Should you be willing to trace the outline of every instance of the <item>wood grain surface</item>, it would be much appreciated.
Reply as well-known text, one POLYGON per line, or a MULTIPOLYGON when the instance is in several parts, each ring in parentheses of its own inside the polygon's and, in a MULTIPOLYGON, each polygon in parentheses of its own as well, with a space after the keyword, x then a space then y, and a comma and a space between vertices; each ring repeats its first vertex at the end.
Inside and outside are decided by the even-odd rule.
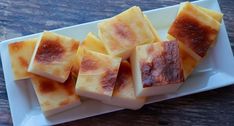
MULTIPOLYGON (((78 24, 97 20, 110 17, 134 5, 139 5, 143 10, 147 10, 178 4, 184 0, 115 0, 45 0, 0 0, 0 41, 12 38, 39 32, 78 24)), ((81 120, 60 124, 62 126, 95 126, 109 125, 113 126, 134 125, 148 125, 183 126, 198 125, 205 126, 209 125, 214 126, 234 125, 234 86, 231 86, 211 91, 184 97, 174 99, 152 104, 146 105, 141 109, 137 111, 126 110, 89 118, 81 120)), ((2 68, 2 65, 0 68, 0 126, 14 125, 12 123, 7 95, 2 68)), ((234 42, 234 1, 230 0, 219 0, 219 3, 224 14, 224 18, 230 41, 234 42)), ((231 44, 234 50, 234 43, 231 44)))

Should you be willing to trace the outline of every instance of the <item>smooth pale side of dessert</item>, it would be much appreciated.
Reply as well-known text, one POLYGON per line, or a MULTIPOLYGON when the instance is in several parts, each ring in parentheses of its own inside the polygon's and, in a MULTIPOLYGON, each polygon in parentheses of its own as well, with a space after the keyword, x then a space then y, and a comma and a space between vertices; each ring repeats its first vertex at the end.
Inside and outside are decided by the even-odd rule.
POLYGON ((114 88, 121 60, 121 58, 114 57, 104 54, 93 51, 83 48, 83 55, 81 60, 79 72, 76 84, 76 90, 78 95, 87 97, 92 98, 98 100, 106 100, 111 98, 114 88))
POLYGON ((14 80, 26 79, 30 77, 32 75, 27 71, 29 64, 30 60, 36 44, 37 39, 35 38, 36 39, 31 39, 23 41, 17 42, 12 43, 8 45, 8 46, 10 57, 12 69, 13 70, 14 80))
POLYGON ((197 54, 198 56, 203 57, 205 56, 208 50, 215 42, 220 27, 220 23, 216 20, 197 7, 192 4, 186 1, 180 9, 179 13, 169 29, 168 34, 169 34, 178 40, 197 54))
POLYGON ((155 42, 155 36, 157 36, 153 34, 156 33, 152 31, 153 27, 150 27, 149 22, 150 21, 147 21, 140 8, 136 6, 135 6, 111 18, 105 20, 98 24, 99 37, 103 42, 108 53, 109 54, 113 56, 118 56, 124 59, 127 59, 130 55, 135 46, 142 44, 155 42))
POLYGON ((184 81, 184 77, 183 72, 180 55, 179 52, 179 47, 178 42, 174 41, 166 41, 164 42, 160 42, 138 46, 136 48, 132 54, 130 58, 132 71, 133 73, 133 78, 135 85, 135 91, 137 96, 148 96, 165 94, 173 92, 177 90, 181 85, 184 81))
POLYGON ((79 41, 76 40, 71 38, 54 33, 46 31, 44 31, 38 40, 34 51, 32 56, 28 70, 30 72, 47 78, 53 80, 63 83, 68 77, 74 61, 73 61, 77 51, 79 45, 79 41))
POLYGON ((34 74, 31 78, 31 81, 37 97, 42 110, 45 116, 49 116, 63 111, 67 110, 80 104, 80 97, 76 94, 75 89, 75 81, 70 75, 68 78, 64 83, 60 83, 43 77, 35 75, 34 74))
POLYGON ((113 94, 111 99, 103 102, 108 104, 113 105, 119 106, 123 108, 126 108, 135 110, 140 108, 144 105, 146 98, 144 97, 136 97, 134 88, 134 84, 132 75, 130 63, 129 65, 128 61, 122 61, 120 65, 120 66, 117 78, 115 85, 113 94))

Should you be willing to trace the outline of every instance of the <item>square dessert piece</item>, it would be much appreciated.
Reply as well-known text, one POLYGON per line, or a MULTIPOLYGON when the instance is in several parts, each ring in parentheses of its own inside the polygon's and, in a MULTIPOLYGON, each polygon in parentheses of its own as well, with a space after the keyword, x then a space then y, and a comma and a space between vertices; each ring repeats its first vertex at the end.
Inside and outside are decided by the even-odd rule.
POLYGON ((130 58, 131 60, 131 66, 133 73, 133 78, 135 85, 135 91, 137 96, 148 96, 165 94, 173 92, 177 90, 181 85, 184 81, 183 69, 182 68, 181 59, 179 53, 179 46, 177 42, 175 41, 167 41, 163 42, 160 42, 152 44, 148 44, 139 46, 138 45, 132 54, 130 58))
POLYGON ((169 34, 178 40, 182 43, 188 48, 195 52, 198 56, 203 57, 205 56, 208 50, 214 43, 216 39, 220 27, 220 23, 216 20, 207 14, 196 6, 188 2, 185 2, 181 7, 179 11, 179 13, 169 29, 168 34, 169 34))
POLYGON ((108 53, 109 54, 113 56, 118 56, 124 58, 122 59, 127 59, 130 55, 132 50, 138 45, 147 43, 151 43, 157 41, 155 38, 154 31, 152 31, 153 27, 150 26, 149 22, 150 24, 149 20, 147 21, 140 8, 136 6, 135 6, 113 17, 103 21, 102 22, 98 24, 99 36, 100 38, 103 42, 105 46, 108 53))
POLYGON ((30 39, 25 41, 15 42, 8 45, 8 46, 10 57, 12 69, 13 71, 14 79, 17 80, 29 78, 32 75, 27 71, 30 60, 34 50, 34 48, 36 44, 37 39, 30 39))
POLYGON ((79 72, 76 84, 76 90, 78 95, 92 98, 98 100, 106 100, 111 98, 114 88, 121 60, 121 58, 114 57, 100 53, 88 50, 84 48, 83 49, 83 53, 81 61, 80 66, 79 72))
POLYGON ((146 97, 136 97, 135 93, 133 80, 132 76, 131 67, 128 61, 122 61, 120 65, 120 66, 117 78, 115 85, 113 94, 111 99, 103 102, 108 104, 113 105, 119 106, 123 108, 133 109, 133 110, 141 108, 144 105, 146 97))
POLYGON ((78 75, 80 63, 81 57, 82 59, 83 52, 83 48, 85 48, 93 51, 100 52, 100 53, 107 54, 106 50, 102 41, 98 38, 92 33, 90 31, 86 37, 84 41, 80 44, 75 58, 73 67, 72 68, 71 72, 74 77, 77 77, 78 75))
POLYGON ((30 72, 47 78, 53 80, 63 83, 68 77, 72 66, 74 61, 73 61, 77 51, 79 45, 79 41, 76 40, 71 38, 54 33, 46 31, 44 32, 43 32, 36 45, 28 70, 30 72))
MULTIPOLYGON (((199 63, 202 57, 201 57, 196 53, 191 49, 193 48, 188 48, 183 42, 179 42, 180 54, 182 60, 182 64, 185 78, 186 78, 191 74, 194 69, 199 63)), ((222 20, 223 14, 218 12, 201 7, 197 5, 192 5, 195 9, 195 7, 204 13, 220 23, 222 20)), ((182 11, 185 6, 188 6, 189 2, 183 2, 185 3, 181 3, 180 8, 178 14, 182 11)), ((170 40, 174 40, 177 38, 174 38, 169 32, 168 37, 168 39, 170 40)), ((210 45, 211 46, 214 44, 210 45)), ((186 11, 185 9, 184 11, 186 11)))
POLYGON ((60 83, 43 77, 35 75, 33 75, 31 79, 33 87, 35 91, 40 105, 43 112, 45 116, 49 116, 66 110, 76 106, 80 104, 80 99, 78 95, 76 95, 75 88, 75 81, 70 75, 68 78, 64 83, 60 83))

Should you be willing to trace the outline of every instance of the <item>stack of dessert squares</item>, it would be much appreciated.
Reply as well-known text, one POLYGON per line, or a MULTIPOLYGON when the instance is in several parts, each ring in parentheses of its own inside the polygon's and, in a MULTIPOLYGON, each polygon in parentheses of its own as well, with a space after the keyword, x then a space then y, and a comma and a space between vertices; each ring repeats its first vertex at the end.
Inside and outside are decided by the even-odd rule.
POLYGON ((168 33, 168 40, 161 40, 156 30, 150 20, 143 13, 139 7, 135 6, 111 18, 101 21, 98 25, 98 37, 92 33, 88 33, 85 39, 81 42, 73 38, 65 36, 49 31, 45 31, 37 38, 12 43, 8 45, 9 50, 13 74, 16 81, 24 79, 30 79, 43 112, 46 117, 73 107, 78 107, 82 102, 81 97, 90 98, 108 104, 130 109, 138 109, 142 107, 149 96, 161 95, 175 92, 183 83, 188 77, 203 58, 207 55, 208 51, 215 43, 221 24, 223 14, 193 4, 189 2, 185 2, 180 5, 177 16, 169 28, 168 33))

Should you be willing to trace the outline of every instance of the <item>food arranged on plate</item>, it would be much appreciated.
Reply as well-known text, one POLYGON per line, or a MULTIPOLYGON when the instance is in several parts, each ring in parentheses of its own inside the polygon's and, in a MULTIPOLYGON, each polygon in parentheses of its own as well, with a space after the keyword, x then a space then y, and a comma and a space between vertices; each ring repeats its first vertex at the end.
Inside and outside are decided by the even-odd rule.
POLYGON ((189 76, 202 59, 209 54, 208 50, 215 44, 223 14, 192 4, 189 2, 185 2, 180 5, 178 13, 168 31, 168 40, 161 40, 156 30, 146 15, 144 15, 139 7, 135 6, 111 18, 101 21, 98 25, 98 37, 90 32, 81 43, 75 39, 52 32, 48 31, 41 33, 40 37, 12 43, 8 45, 12 69, 15 81, 30 78, 41 108, 45 116, 49 116, 77 106, 83 102, 82 97, 93 99, 108 104, 134 110, 142 107, 149 96, 161 95, 175 92, 189 76))

